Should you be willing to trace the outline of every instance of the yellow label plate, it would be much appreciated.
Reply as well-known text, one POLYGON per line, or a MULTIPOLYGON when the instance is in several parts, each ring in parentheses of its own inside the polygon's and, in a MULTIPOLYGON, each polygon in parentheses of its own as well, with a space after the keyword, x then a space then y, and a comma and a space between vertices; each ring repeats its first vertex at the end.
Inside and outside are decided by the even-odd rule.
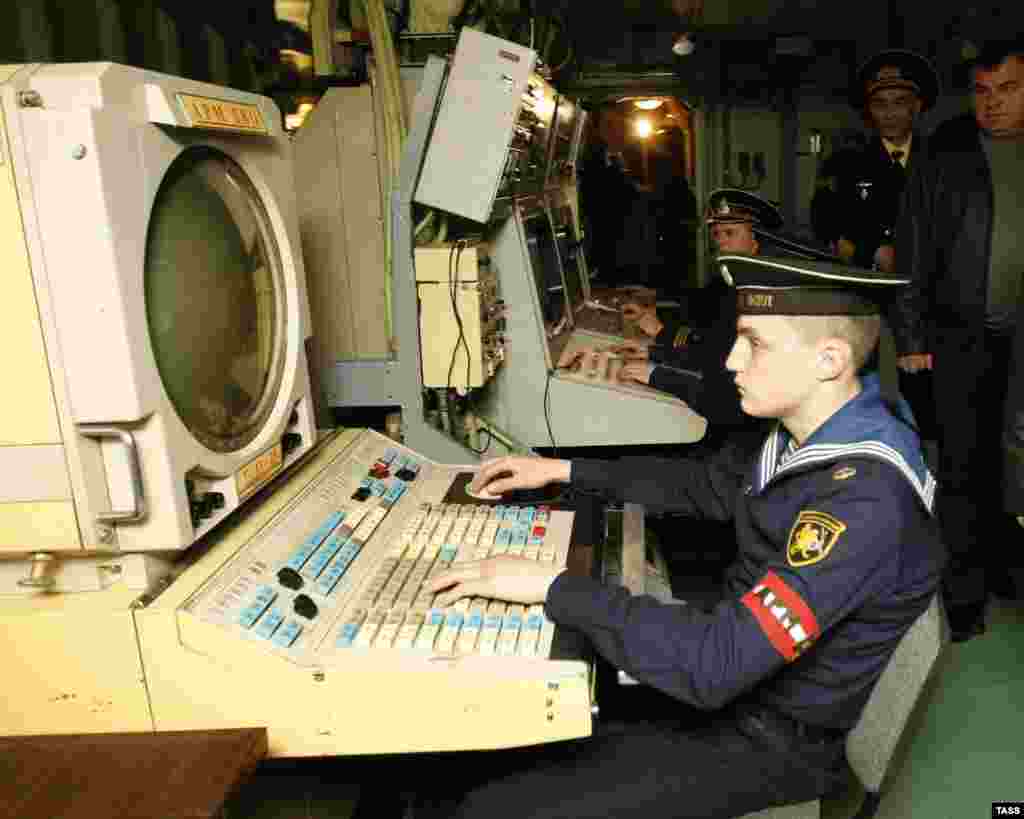
POLYGON ((279 471, 283 462, 283 450, 280 442, 271 448, 262 453, 256 458, 241 468, 236 475, 236 485, 238 494, 241 499, 265 483, 279 471))
POLYGON ((269 130, 258 107, 259 106, 181 93, 177 93, 177 98, 192 127, 234 131, 239 132, 268 134, 269 130))

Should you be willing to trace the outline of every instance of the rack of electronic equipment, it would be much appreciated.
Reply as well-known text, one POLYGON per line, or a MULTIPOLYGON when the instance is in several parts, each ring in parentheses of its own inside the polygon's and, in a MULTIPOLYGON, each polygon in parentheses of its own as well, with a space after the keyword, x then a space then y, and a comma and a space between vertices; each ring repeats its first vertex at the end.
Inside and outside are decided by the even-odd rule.
POLYGON ((405 442, 439 459, 530 451, 536 447, 685 442, 701 438, 706 423, 683 402, 639 384, 620 383, 611 368, 586 367, 579 373, 557 369, 560 352, 570 347, 610 347, 623 340, 622 328, 588 327, 583 315, 594 307, 582 243, 576 182, 576 166, 587 117, 580 103, 555 91, 531 49, 465 28, 450 62, 431 57, 422 73, 393 207, 394 248, 393 297, 398 354, 387 390, 399 392, 405 442), (415 232, 432 210, 447 222, 443 240, 417 244, 415 232))

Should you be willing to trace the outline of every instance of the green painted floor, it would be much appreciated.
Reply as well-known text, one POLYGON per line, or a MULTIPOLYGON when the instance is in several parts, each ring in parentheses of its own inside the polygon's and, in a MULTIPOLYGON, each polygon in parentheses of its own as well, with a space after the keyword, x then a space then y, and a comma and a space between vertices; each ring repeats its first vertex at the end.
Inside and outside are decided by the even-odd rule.
MULTIPOLYGON (((964 644, 953 644, 926 710, 911 728, 911 738, 895 766, 878 815, 879 819, 988 819, 992 801, 1024 801, 1024 603, 994 602, 990 609, 988 632, 964 644)), ((225 807, 221 819, 349 819, 358 798, 359 782, 388 776, 387 770, 376 770, 364 761, 334 760, 268 760, 225 807)), ((849 798, 825 804, 822 819, 847 819, 855 811, 857 794, 851 793, 849 798)))

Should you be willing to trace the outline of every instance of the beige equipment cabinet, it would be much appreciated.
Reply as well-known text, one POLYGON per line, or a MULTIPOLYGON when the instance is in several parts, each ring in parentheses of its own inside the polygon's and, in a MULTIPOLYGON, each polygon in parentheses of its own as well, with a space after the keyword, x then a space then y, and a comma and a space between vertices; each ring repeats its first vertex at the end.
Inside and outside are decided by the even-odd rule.
POLYGON ((365 440, 366 433, 349 429, 335 435, 293 472, 276 480, 252 503, 200 545, 202 552, 176 567, 174 579, 144 593, 124 582, 98 592, 62 595, 40 594, 20 598, 0 597, 0 630, 6 651, 5 695, 0 706, 0 733, 10 735, 49 733, 209 729, 266 725, 271 756, 291 756, 381 753, 509 747, 589 735, 591 728, 592 681, 586 663, 520 659, 497 670, 483 657, 431 661, 427 658, 391 658, 374 652, 341 664, 303 668, 190 615, 184 606, 210 578, 316 481, 333 459, 365 440))
MULTIPOLYGON (((312 311, 315 364, 329 386, 333 366, 340 361, 385 359, 391 356, 384 317, 387 276, 383 209, 389 207, 393 181, 384 158, 382 108, 372 66, 370 84, 328 89, 295 135, 295 168, 299 222, 312 311)), ((400 71, 404 108, 408 117, 422 71, 415 68, 404 68, 400 71)))
POLYGON ((487 658, 430 661, 426 658, 389 658, 390 651, 373 652, 342 664, 312 668, 293 665, 188 614, 182 607, 212 574, 316 476, 335 455, 354 442, 357 436, 349 430, 242 523, 150 605, 137 612, 139 640, 156 730, 174 730, 267 725, 271 756, 384 753, 510 747, 588 735, 591 729, 591 679, 583 662, 521 661, 503 673, 487 667, 487 658))
POLYGON ((463 249, 448 245, 439 247, 426 246, 415 249, 415 263, 420 325, 423 385, 430 388, 453 388, 464 394, 467 388, 481 387, 493 376, 504 357, 504 346, 500 326, 501 316, 496 279, 488 265, 482 264, 480 246, 468 246, 463 249), (462 324, 463 345, 460 339, 459 320, 462 324), (467 356, 469 365, 469 381, 467 385, 467 356))
POLYGON ((213 528, 272 476, 311 449, 316 437, 305 347, 310 323, 295 211, 290 145, 273 102, 264 97, 109 63, 10 66, 0 69, 0 249, 6 290, 0 308, 0 341, 9 352, 0 367, 4 382, 15 387, 0 408, 0 552, 153 552, 182 550, 213 528))

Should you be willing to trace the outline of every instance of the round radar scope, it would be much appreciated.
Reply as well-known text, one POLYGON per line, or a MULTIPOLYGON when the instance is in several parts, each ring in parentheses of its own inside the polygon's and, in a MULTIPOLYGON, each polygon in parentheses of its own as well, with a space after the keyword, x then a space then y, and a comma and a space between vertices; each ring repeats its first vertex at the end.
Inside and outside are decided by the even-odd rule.
POLYGON ((225 453, 239 450, 254 440, 270 416, 283 377, 285 354, 284 282, 280 256, 268 215, 257 190, 241 167, 226 154, 206 146, 186 149, 170 166, 157 193, 147 233, 144 276, 147 322, 158 371, 174 409, 190 433, 211 451, 225 453))

